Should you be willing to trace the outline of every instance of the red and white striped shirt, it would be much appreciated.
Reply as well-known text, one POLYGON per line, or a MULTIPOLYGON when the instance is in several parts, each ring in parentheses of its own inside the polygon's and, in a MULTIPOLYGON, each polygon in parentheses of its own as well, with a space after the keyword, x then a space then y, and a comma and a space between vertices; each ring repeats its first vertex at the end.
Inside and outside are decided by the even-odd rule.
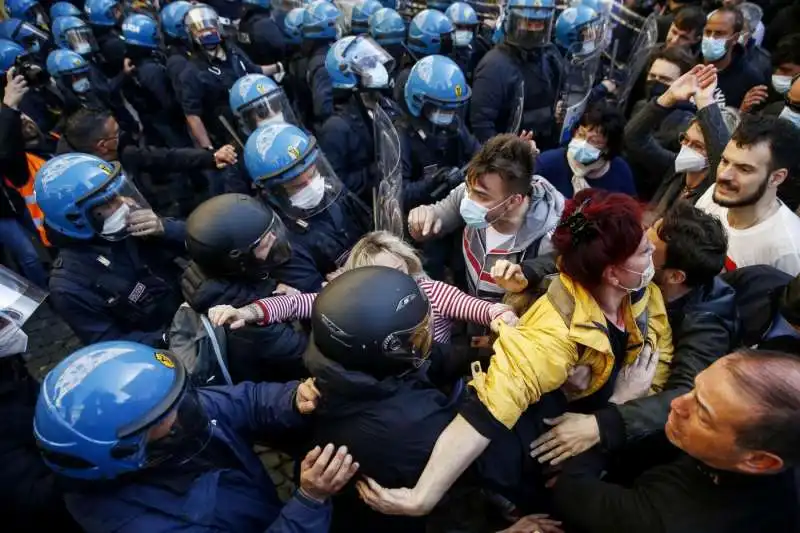
MULTIPOLYGON (((452 319, 475 323, 487 326, 502 313, 511 309, 504 304, 495 304, 470 296, 454 286, 442 282, 420 277, 417 282, 430 301, 433 321, 433 337, 436 342, 449 343, 451 334, 450 328, 452 319)), ((302 293, 304 294, 274 296, 261 299, 255 302, 263 312, 264 318, 261 325, 298 319, 310 319, 314 300, 318 293, 302 293)))

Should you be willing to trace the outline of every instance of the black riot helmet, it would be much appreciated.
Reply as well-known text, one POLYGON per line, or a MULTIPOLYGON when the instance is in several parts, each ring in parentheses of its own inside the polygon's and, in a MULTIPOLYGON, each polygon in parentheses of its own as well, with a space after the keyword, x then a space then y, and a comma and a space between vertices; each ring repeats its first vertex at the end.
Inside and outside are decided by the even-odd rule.
POLYGON ((245 276, 249 278, 262 279, 275 267, 288 261, 291 256, 291 249, 285 227, 279 217, 268 207, 261 202, 244 194, 224 194, 212 198, 202 203, 192 212, 187 221, 186 247, 191 258, 206 274, 214 276, 245 276), (255 254, 264 249, 272 241, 266 259, 259 259, 255 254))
POLYGON ((369 266, 357 268, 342 274, 326 286, 315 300, 312 315, 312 332, 315 345, 324 356, 338 363, 346 369, 364 372, 380 379, 401 374, 420 366, 429 355, 432 339, 430 306, 426 296, 410 276, 398 270, 380 266, 369 266))

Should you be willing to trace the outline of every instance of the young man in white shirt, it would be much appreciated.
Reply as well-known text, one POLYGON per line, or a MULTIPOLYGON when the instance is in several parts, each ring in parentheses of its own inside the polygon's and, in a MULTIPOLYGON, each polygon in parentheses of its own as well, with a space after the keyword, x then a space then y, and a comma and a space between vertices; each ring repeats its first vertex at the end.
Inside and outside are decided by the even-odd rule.
POLYGON ((760 264, 772 266, 794 276, 800 274, 800 218, 777 198, 777 189, 800 164, 800 148, 796 140, 800 137, 800 130, 787 121, 773 117, 745 115, 724 151, 717 172, 716 183, 695 203, 697 207, 719 218, 728 233, 729 245, 725 270, 760 264))

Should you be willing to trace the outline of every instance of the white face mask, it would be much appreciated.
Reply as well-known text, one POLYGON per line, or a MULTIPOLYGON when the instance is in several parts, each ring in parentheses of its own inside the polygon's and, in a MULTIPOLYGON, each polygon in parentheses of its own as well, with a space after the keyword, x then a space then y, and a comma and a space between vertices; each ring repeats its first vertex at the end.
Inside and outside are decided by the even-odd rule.
POLYGON ((432 109, 427 112, 427 117, 429 121, 435 125, 440 126, 448 126, 453 122, 455 115, 454 111, 449 111, 436 109, 432 109))
POLYGON ((74 92, 79 94, 83 94, 87 92, 91 89, 91 81, 87 78, 82 78, 72 83, 72 88, 74 92))
POLYGON ((127 219, 130 212, 130 206, 124 203, 105 220, 101 234, 105 236, 116 236, 124 232, 127 226, 127 219))
POLYGON ((794 111, 788 107, 784 107, 784 108, 779 115, 779 118, 789 121, 797 127, 800 128, 800 113, 794 111))
POLYGON ((465 47, 470 45, 473 39, 473 32, 468 30, 458 30, 454 32, 453 42, 454 46, 459 47, 465 47))
POLYGON ((620 284, 620 287, 630 292, 635 292, 649 285, 653 279, 655 274, 655 268, 651 254, 648 265, 642 273, 638 272, 622 267, 625 270, 632 273, 640 275, 640 279, 639 284, 635 287, 626 287, 620 284))
POLYGON ((708 167, 708 161, 706 157, 691 148, 687 146, 682 146, 678 155, 675 161, 675 169, 676 173, 689 172, 696 172, 704 169, 708 167))
POLYGON ((325 193, 325 180, 317 173, 305 187, 294 194, 290 198, 291 205, 296 208, 304 210, 312 209, 319 205, 323 198, 325 193))
POLYGON ((273 124, 277 124, 284 123, 285 121, 283 112, 279 112, 268 118, 262 120, 258 122, 258 127, 273 124))
POLYGON ((792 78, 791 76, 779 75, 773 75, 771 79, 772 85, 776 92, 782 95, 787 93, 791 89, 792 78))
POLYGON ((586 41, 582 43, 581 52, 583 54, 590 54, 595 51, 596 47, 596 45, 595 41, 586 41))
POLYGON ((28 345, 28 336, 22 329, 12 324, 0 331, 0 357, 5 357, 25 353, 28 345))
POLYGON ((372 68, 367 71, 361 73, 361 84, 364 88, 375 89, 388 87, 389 83, 389 76, 388 72, 383 64, 378 63, 372 68))

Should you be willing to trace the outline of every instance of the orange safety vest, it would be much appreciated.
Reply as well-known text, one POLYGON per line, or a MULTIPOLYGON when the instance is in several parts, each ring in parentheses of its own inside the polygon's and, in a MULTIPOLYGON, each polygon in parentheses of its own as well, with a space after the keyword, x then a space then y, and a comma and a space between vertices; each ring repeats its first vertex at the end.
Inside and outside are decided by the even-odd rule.
POLYGON ((50 247, 51 245, 46 235, 44 224, 44 215, 36 202, 34 187, 34 178, 39 169, 45 164, 45 160, 37 156, 30 153, 26 153, 29 177, 26 183, 19 187, 15 187, 6 177, 5 181, 6 185, 17 190, 24 199, 28 210, 38 232, 41 240, 44 245, 50 247))

